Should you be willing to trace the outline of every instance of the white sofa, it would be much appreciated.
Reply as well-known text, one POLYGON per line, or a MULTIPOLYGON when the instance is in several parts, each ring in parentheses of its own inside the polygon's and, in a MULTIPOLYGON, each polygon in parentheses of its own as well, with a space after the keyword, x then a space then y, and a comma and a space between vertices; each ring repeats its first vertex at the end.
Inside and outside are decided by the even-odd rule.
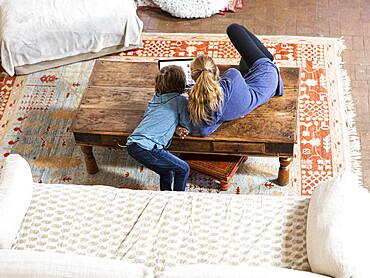
POLYGON ((138 47, 141 45, 141 35, 143 24, 136 14, 136 6, 133 0, 108 0, 102 1, 94 0, 0 0, 0 41, 1 65, 9 75, 20 74, 25 74, 96 57, 138 47))
POLYGON ((94 186, 33 183, 29 164, 20 155, 10 155, 6 160, 0 182, 0 253, 0 277, 254 277, 327 277, 309 271, 314 271, 334 277, 370 277, 363 255, 370 250, 370 240, 363 236, 370 232, 370 228, 351 214, 344 213, 343 209, 351 208, 350 212, 360 217, 359 211, 370 205, 370 193, 356 186, 342 186, 353 182, 351 175, 344 175, 327 184, 321 185, 312 198, 296 197, 278 197, 147 191, 138 191, 102 186, 94 186), (341 233, 343 223, 350 225, 341 233))

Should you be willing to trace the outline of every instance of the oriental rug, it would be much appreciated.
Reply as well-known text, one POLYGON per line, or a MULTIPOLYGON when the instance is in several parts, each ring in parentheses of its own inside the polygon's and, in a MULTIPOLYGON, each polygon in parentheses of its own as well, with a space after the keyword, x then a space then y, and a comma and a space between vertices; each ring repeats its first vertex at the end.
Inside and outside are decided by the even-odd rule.
MULTIPOLYGON (((347 75, 342 68, 341 52, 344 48, 343 40, 332 38, 296 37, 279 36, 259 36, 273 54, 278 65, 282 67, 300 67, 299 111, 298 124, 298 140, 291 169, 291 180, 289 186, 281 187, 273 183, 277 176, 279 164, 277 158, 250 157, 242 166, 231 181, 232 185, 228 191, 222 193, 280 195, 309 195, 323 181, 343 171, 344 168, 351 168, 360 179, 361 174, 360 159, 360 146, 353 120, 354 114, 347 75)), ((4 158, 11 153, 19 153, 29 161, 36 182, 51 183, 102 184, 135 189, 149 189, 158 190, 159 179, 156 174, 140 165, 130 158, 125 151, 105 148, 95 148, 94 153, 100 168, 98 174, 90 175, 86 173, 82 152, 75 145, 70 126, 90 76, 94 61, 87 61, 57 68, 20 77, 1 77, 0 82, 0 142, 1 165, 4 158)), ((139 61, 153 61, 167 57, 194 57, 202 53, 212 56, 219 64, 237 64, 240 58, 238 54, 224 34, 151 34, 145 33, 143 37, 143 48, 102 58, 104 60, 116 60, 124 62, 139 61)), ((204 175, 192 173, 186 190, 204 192, 219 192, 217 182, 204 175)))

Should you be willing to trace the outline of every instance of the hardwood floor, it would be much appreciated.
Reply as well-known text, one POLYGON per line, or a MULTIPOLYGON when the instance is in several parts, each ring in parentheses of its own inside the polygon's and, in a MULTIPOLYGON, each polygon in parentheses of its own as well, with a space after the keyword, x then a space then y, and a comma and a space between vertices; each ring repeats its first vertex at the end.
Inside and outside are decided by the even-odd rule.
POLYGON ((343 53, 344 67, 348 72, 351 82, 352 93, 356 109, 356 123, 361 142, 363 177, 364 184, 370 187, 370 57, 370 1, 366 0, 343 1, 337 0, 304 0, 300 1, 288 0, 246 0, 244 10, 233 13, 228 13, 224 16, 218 15, 205 19, 185 20, 175 18, 161 11, 144 9, 139 11, 139 16, 144 22, 144 32, 173 32, 224 33, 226 28, 230 23, 237 22, 246 26, 256 34, 271 35, 291 35, 337 37, 343 37, 347 48, 343 53))

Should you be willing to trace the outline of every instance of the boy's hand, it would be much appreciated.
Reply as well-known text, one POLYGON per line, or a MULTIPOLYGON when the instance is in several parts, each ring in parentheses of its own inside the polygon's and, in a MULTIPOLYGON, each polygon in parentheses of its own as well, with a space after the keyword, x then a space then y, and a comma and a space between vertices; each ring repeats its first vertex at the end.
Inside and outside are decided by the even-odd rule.
POLYGON ((179 126, 177 126, 176 130, 176 134, 182 139, 184 139, 189 133, 189 132, 186 128, 179 126))

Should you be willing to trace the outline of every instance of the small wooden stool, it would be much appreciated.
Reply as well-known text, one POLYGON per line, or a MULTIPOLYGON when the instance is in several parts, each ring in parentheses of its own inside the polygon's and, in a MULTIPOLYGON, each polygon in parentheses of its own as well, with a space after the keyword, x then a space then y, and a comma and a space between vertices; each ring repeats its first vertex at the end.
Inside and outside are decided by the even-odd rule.
POLYGON ((228 190, 230 186, 229 181, 237 171, 242 164, 247 160, 247 156, 236 156, 214 155, 188 154, 183 154, 179 157, 187 162, 192 170, 202 173, 214 178, 220 182, 219 190, 228 190))

